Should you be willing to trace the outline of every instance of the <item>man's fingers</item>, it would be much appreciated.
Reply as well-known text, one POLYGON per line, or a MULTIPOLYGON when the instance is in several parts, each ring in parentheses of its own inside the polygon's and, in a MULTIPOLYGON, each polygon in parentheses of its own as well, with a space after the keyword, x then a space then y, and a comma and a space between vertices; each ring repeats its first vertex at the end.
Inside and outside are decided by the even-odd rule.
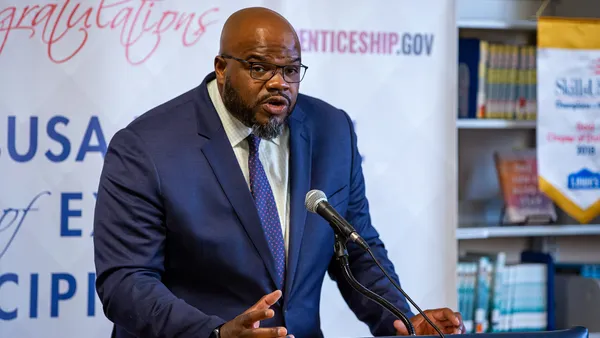
POLYGON ((456 325, 464 326, 464 324, 461 313, 460 312, 456 312, 454 313, 457 318, 458 318, 459 324, 456 325))
POLYGON ((256 303, 245 312, 250 312, 256 310, 268 309, 268 308, 274 304, 281 298, 282 294, 281 290, 277 290, 273 292, 264 296, 256 303))
POLYGON ((281 337, 282 338, 287 336, 287 329, 283 327, 275 327, 273 328, 261 328, 243 331, 240 336, 241 338, 245 337, 262 338, 277 338, 281 337))
POLYGON ((455 313, 451 309, 447 308, 442 308, 444 309, 430 310, 432 311, 426 314, 430 316, 431 317, 436 321, 441 322, 447 320, 451 321, 455 326, 459 326, 461 322, 460 314, 455 313))
POLYGON ((441 331, 445 334, 458 334, 459 332, 458 328, 456 327, 450 327, 450 326, 448 327, 440 328, 441 331))
MULTIPOLYGON (((283 293, 279 290, 277 290, 267 295, 262 298, 263 304, 268 307, 272 306, 273 305, 281 298, 282 294, 283 293)), ((261 305, 260 301, 259 304, 260 305, 261 305)))
POLYGON ((462 329, 456 326, 446 326, 448 327, 440 328, 443 333, 448 334, 461 334, 465 333, 462 329))
POLYGON ((441 320, 443 321, 432 320, 434 324, 440 328, 451 327, 455 328, 459 326, 455 325, 453 321, 449 320, 441 320))
POLYGON ((460 312, 456 312, 455 314, 457 315, 460 320, 459 330, 459 332, 457 333, 462 334, 466 333, 466 328, 463 321, 462 316, 460 312))
POLYGON ((239 316, 240 324, 247 328, 252 328, 256 327, 255 323, 259 321, 271 318, 274 316, 274 311, 270 309, 264 310, 256 310, 249 312, 243 314, 239 316))

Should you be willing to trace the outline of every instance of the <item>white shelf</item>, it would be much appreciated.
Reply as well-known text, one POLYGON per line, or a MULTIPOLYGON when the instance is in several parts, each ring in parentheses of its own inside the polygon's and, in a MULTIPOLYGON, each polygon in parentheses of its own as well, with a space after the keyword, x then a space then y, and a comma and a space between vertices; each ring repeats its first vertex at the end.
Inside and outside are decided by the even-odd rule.
POLYGON ((457 119, 456 123, 458 129, 536 129, 536 120, 513 120, 491 119, 457 119))
POLYGON ((567 225, 517 226, 472 227, 458 227, 455 237, 459 240, 496 238, 519 237, 535 237, 558 236, 572 236, 595 235, 600 235, 600 225, 567 225))
POLYGON ((457 27, 463 29, 486 29, 509 30, 537 30, 537 22, 533 20, 522 20, 502 21, 498 20, 478 19, 468 19, 464 20, 457 20, 457 27))

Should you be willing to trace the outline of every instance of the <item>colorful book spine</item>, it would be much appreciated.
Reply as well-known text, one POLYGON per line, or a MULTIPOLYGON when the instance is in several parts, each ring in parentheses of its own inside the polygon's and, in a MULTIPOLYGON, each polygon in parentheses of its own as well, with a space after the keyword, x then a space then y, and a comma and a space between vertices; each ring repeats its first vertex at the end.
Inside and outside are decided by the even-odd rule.
POLYGON ((536 64, 537 50, 535 46, 523 45, 511 45, 470 38, 459 38, 459 81, 458 114, 459 118, 526 120, 535 120, 537 116, 537 77, 536 64))
POLYGON ((519 332, 542 331, 547 329, 548 321, 548 281, 547 264, 539 263, 527 263, 507 264, 505 252, 481 254, 468 253, 460 258, 458 266, 458 282, 459 310, 463 316, 464 323, 468 333, 503 332, 519 332))
POLYGON ((488 99, 487 93, 489 73, 490 53, 490 47, 488 41, 480 41, 480 55, 478 67, 478 77, 477 100, 477 118, 487 118, 487 110, 486 110, 488 99))

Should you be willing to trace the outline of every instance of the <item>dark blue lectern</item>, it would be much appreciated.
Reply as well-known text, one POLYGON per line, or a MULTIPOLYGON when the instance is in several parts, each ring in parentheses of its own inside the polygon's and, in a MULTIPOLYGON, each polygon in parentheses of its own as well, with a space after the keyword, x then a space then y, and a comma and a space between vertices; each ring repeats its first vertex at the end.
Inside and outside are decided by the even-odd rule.
MULTIPOLYGON (((447 337, 460 338, 589 338, 588 328, 582 327, 574 327, 570 329, 549 331, 529 332, 512 332, 490 333, 467 334, 457 335, 446 335, 447 337)), ((426 336, 415 336, 419 338, 439 338, 439 335, 428 335, 426 336)))

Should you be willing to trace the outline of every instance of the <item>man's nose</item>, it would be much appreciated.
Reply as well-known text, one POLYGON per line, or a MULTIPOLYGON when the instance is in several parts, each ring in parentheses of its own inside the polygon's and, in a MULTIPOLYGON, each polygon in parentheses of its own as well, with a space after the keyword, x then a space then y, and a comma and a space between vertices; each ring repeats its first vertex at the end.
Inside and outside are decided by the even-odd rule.
POLYGON ((283 74, 283 70, 279 69, 278 69, 275 74, 271 79, 267 81, 266 86, 268 90, 289 91, 290 87, 289 83, 284 79, 283 74))

